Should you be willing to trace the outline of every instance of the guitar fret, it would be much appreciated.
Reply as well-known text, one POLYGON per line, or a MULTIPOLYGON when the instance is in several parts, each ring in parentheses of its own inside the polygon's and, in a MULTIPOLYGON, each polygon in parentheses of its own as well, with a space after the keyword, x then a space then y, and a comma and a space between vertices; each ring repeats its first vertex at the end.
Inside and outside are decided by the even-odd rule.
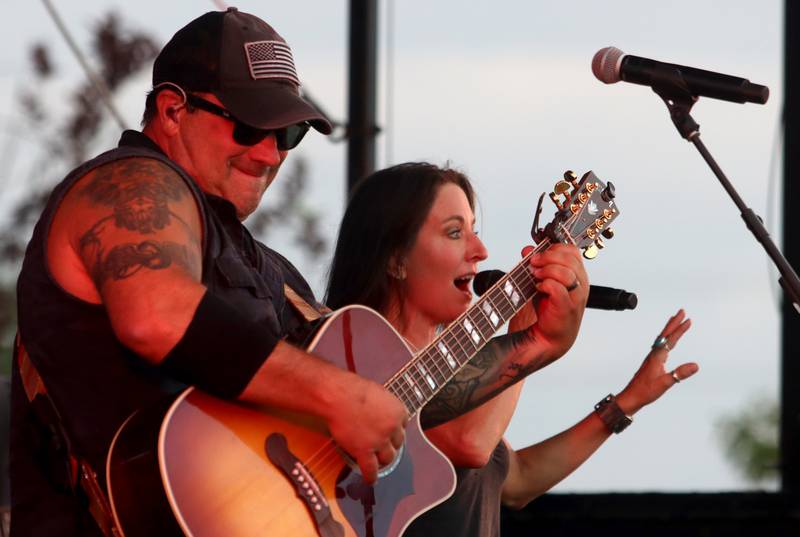
POLYGON ((398 392, 403 395, 404 399, 409 398, 410 392, 405 379, 405 373, 391 382, 391 388, 394 394, 398 392))
POLYGON ((497 289, 487 297, 488 301, 494 306, 494 310, 499 318, 498 326, 504 323, 508 320, 508 313, 507 308, 509 308, 510 304, 499 289, 497 289), (502 298, 502 300, 498 299, 502 298))
POLYGON ((444 342, 440 341, 435 345, 436 350, 443 356, 446 362, 454 371, 460 364, 457 362, 449 348, 445 344, 444 342))
POLYGON ((513 311, 514 307, 509 298, 503 290, 503 289, 498 287, 498 288, 494 290, 491 296, 492 300, 496 303, 500 299, 502 299, 501 307, 499 309, 502 313, 502 317, 504 322, 509 320, 510 317, 509 312, 513 311))
POLYGON ((487 296, 480 305, 479 309, 486 317, 492 330, 496 329, 501 323, 502 317, 497 313, 497 309, 492 300, 491 301, 491 296, 487 296))
POLYGON ((443 364, 443 368, 446 372, 446 376, 449 378, 456 369, 457 369, 458 365, 451 357, 449 359, 443 356, 442 351, 435 345, 430 348, 430 352, 436 357, 434 358, 439 364, 443 364))
POLYGON ((479 307, 473 311, 469 313, 474 321, 482 340, 485 341, 489 339, 494 332, 493 328, 486 315, 479 307))
POLYGON ((435 360, 433 356, 426 354, 424 358, 428 360, 424 360, 428 368, 429 372, 431 372, 437 387, 437 388, 443 385, 446 380, 448 375, 442 372, 441 365, 439 361, 435 360))
MULTIPOLYGON (((474 311, 478 312, 481 316, 484 322, 482 323, 477 323, 478 325, 482 324, 490 329, 492 328, 492 324, 487 312, 484 309, 486 302, 477 304, 478 306, 474 311)), ((491 305, 489 308, 491 309, 491 305)))
POLYGON ((414 410, 414 406, 413 402, 409 397, 407 392, 401 385, 397 386, 394 382, 389 389, 391 393, 400 399, 404 404, 406 408, 409 413, 414 410))
POLYGON ((403 374, 402 378, 407 384, 409 388, 419 402, 424 401, 425 397, 423 393, 418 386, 411 373, 407 371, 403 374))
POLYGON ((476 325, 472 321, 468 314, 461 320, 461 325, 465 332, 468 336, 468 340, 477 348, 481 344, 483 340, 483 336, 478 331, 476 325))
POLYGON ((524 267, 519 267, 524 270, 517 269, 513 271, 511 276, 517 286, 525 297, 532 297, 535 289, 535 281, 528 269, 524 267))
POLYGON ((467 355, 463 347, 457 337, 453 333, 453 332, 450 328, 446 334, 446 336, 449 336, 451 343, 449 347, 453 353, 457 362, 461 365, 465 364, 467 355), (455 343, 455 346, 452 344, 455 343))
POLYGON ((503 291, 515 311, 519 307, 522 297, 519 292, 514 281, 510 278, 508 278, 503 286, 503 291))
POLYGON ((436 368, 440 375, 439 383, 440 387, 444 386, 454 375, 454 373, 457 369, 457 365, 453 360, 453 363, 449 363, 447 359, 443 358, 441 352, 434 346, 429 348, 427 354, 430 361, 436 364, 436 368))
POLYGON ((472 345, 472 341, 465 329, 461 324, 452 326, 452 332, 462 351, 463 356, 462 363, 467 361, 467 360, 471 355, 474 350, 474 346, 472 345), (467 348, 464 341, 469 341, 471 345, 467 348))
POLYGON ((415 365, 420 372, 423 380, 423 384, 430 392, 427 396, 432 396, 438 385, 436 383, 425 365, 418 363, 415 365))
POLYGON ((402 375, 401 377, 397 378, 390 383, 388 387, 391 392, 403 401, 409 413, 416 411, 416 405, 414 400, 413 393, 408 388, 402 375))
POLYGON ((420 372, 418 363, 413 362, 408 369, 410 378, 413 383, 414 388, 413 389, 418 398, 421 394, 423 400, 427 400, 432 394, 431 390, 425 380, 423 373, 420 372))

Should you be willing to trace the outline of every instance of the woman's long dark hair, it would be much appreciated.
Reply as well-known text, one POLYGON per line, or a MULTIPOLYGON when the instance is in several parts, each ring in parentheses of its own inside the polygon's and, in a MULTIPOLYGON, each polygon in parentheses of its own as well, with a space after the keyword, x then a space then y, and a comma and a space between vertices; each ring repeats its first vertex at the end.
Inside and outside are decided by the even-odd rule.
POLYGON ((402 281, 390 277, 388 273, 391 260, 401 261, 411 249, 434 201, 440 186, 447 183, 454 183, 464 191, 474 212, 474 192, 468 178, 459 171, 422 162, 400 164, 374 173, 359 182, 349 203, 342 221, 329 275, 325 303, 334 309, 351 304, 362 304, 382 312, 387 307, 393 286, 402 294, 402 281))

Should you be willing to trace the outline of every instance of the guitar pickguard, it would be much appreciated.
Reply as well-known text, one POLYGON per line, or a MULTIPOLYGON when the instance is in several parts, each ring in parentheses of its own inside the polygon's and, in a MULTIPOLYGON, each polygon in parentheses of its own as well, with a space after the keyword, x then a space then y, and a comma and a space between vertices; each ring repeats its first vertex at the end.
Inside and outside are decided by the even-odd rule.
MULTIPOLYGON (((381 475, 374 487, 365 483, 360 472, 347 465, 343 468, 336 481, 335 496, 339 507, 349 524, 360 537, 369 537, 393 534, 392 526, 397 524, 396 506, 421 491, 415 490, 414 468, 414 450, 402 449, 396 461, 392 463, 392 471, 381 475)), ((411 445, 416 445, 416 440, 411 440, 411 445)))

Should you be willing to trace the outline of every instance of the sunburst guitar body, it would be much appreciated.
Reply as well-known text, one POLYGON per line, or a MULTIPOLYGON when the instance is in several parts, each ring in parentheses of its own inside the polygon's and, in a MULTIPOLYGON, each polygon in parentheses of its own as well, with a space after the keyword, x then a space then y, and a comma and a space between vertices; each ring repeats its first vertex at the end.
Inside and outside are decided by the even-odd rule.
MULTIPOLYGON (((175 534, 199 537, 224 536, 398 536, 416 516, 447 498, 455 488, 455 476, 451 463, 422 435, 417 414, 406 426, 406 440, 395 461, 381 470, 379 479, 372 487, 363 481, 357 466, 338 450, 321 423, 303 416, 263 407, 251 407, 219 399, 191 387, 166 406, 134 414, 119 431, 110 450, 107 469, 109 494, 117 525, 127 537, 175 534)), ((351 306, 335 312, 319 330, 308 350, 343 368, 385 385, 413 357, 400 336, 378 313, 360 306, 351 306)))

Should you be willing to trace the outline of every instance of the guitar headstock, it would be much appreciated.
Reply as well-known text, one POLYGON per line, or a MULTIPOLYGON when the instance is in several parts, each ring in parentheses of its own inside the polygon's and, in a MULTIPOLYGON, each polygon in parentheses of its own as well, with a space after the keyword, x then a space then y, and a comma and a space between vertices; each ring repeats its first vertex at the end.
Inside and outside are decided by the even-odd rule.
POLYGON ((556 183, 550 197, 558 209, 555 217, 545 230, 550 238, 563 242, 572 242, 582 250, 585 258, 593 259, 605 245, 603 239, 609 239, 615 236, 610 224, 620 213, 615 201, 615 188, 611 182, 605 183, 591 171, 585 173, 579 182, 575 173, 569 170, 564 173, 564 179, 556 183))

